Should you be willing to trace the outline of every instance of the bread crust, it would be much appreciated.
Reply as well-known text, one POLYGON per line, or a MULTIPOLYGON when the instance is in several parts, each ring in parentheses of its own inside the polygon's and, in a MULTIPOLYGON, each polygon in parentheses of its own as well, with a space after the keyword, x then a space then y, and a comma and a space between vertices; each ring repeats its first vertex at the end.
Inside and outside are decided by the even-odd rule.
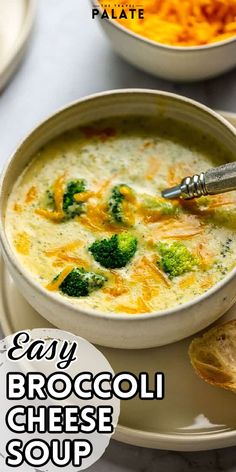
POLYGON ((236 320, 233 320, 221 325, 215 326, 201 336, 194 339, 191 343, 189 349, 189 354, 192 365, 199 377, 211 384, 231 391, 236 393, 236 320))

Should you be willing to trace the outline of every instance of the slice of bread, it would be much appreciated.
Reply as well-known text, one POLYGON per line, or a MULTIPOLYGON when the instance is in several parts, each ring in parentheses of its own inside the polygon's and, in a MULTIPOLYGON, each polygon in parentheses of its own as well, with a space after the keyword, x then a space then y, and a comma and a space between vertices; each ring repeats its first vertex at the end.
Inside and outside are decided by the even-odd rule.
POLYGON ((200 337, 194 339, 191 343, 189 349, 189 354, 191 362, 197 374, 208 383, 230 390, 236 393, 236 320, 232 320, 222 325, 215 326, 200 337))

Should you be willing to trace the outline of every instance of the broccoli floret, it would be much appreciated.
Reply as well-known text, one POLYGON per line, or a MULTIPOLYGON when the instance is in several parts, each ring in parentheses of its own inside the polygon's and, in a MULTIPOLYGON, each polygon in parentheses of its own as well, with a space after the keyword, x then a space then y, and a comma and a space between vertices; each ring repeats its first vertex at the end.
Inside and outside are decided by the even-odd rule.
POLYGON ((154 214, 158 214, 161 216, 175 215, 178 211, 179 209, 176 204, 173 203, 162 198, 161 198, 146 194, 145 194, 143 195, 142 196, 142 206, 144 209, 146 214, 151 216, 154 214))
POLYGON ((100 288, 105 284, 106 278, 102 275, 84 270, 83 268, 74 268, 67 276, 63 281, 59 287, 59 289, 62 293, 67 295, 71 297, 79 297, 88 296, 92 292, 100 288))
POLYGON ((83 211, 84 204, 79 202, 75 202, 74 195, 85 191, 86 187, 86 182, 82 179, 77 179, 79 180, 70 181, 67 185, 65 193, 63 199, 63 210, 67 217, 69 218, 73 218, 78 215, 79 215, 84 212, 83 211))
POLYGON ((132 222, 124 208, 124 203, 125 201, 131 205, 134 200, 134 193, 132 189, 128 185, 124 184, 118 184, 111 190, 111 194, 109 198, 108 203, 109 212, 115 222, 124 224, 129 226, 132 222))
POLYGON ((93 243, 89 248, 89 250, 93 256, 95 260, 103 266, 103 267, 112 269, 125 267, 134 255, 137 249, 137 239, 131 234, 127 232, 124 232, 118 235, 114 235, 109 239, 98 240, 93 243))
MULTIPOLYGON (((86 190, 86 182, 82 179, 72 181, 68 182, 63 198, 63 210, 65 214, 65 218, 73 218, 77 215, 80 215, 84 210, 84 204, 81 202, 76 202, 73 196, 86 190)), ((53 211, 55 210, 55 203, 54 194, 52 190, 48 189, 45 194, 42 203, 43 206, 53 211)))
POLYGON ((170 245, 166 243, 158 243, 158 250, 160 255, 160 259, 158 262, 159 267, 171 278, 181 275, 192 270, 197 262, 195 258, 187 248, 185 245, 179 242, 175 242, 170 245))

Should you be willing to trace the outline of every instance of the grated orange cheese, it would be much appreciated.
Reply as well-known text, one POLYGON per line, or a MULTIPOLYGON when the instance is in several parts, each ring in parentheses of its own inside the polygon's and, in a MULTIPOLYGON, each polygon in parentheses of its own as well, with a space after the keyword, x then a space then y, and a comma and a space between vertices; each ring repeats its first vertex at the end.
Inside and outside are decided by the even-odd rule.
POLYGON ((163 281, 166 286, 170 288, 171 284, 168 278, 163 271, 161 271, 157 265, 157 264, 152 261, 145 256, 143 258, 143 263, 151 270, 152 274, 153 274, 163 281))
POLYGON ((65 175, 63 174, 56 179, 53 185, 53 192, 56 210, 54 211, 46 210, 48 209, 39 208, 35 210, 35 213, 45 218, 54 222, 59 222, 63 220, 65 216, 63 210, 64 185, 65 183, 65 175))
POLYGON ((25 200, 26 203, 30 203, 35 200, 35 199, 37 196, 37 190, 35 186, 32 186, 28 191, 26 195, 25 200))
POLYGON ((79 203, 84 203, 88 201, 90 197, 91 198, 94 194, 94 192, 90 191, 83 191, 85 192, 78 193, 74 195, 74 200, 79 203))
POLYGON ((147 313, 151 311, 151 309, 149 305, 144 301, 142 297, 139 297, 134 305, 119 305, 116 307, 116 311, 125 313, 130 314, 136 314, 147 313))
POLYGON ((129 201, 123 200, 122 205, 123 212, 124 216, 124 224, 129 226, 133 226, 135 223, 135 215, 133 203, 131 207, 131 205, 129 201))
POLYGON ((155 296, 159 295, 159 284, 160 280, 155 277, 156 278, 153 278, 153 274, 150 274, 150 272, 149 268, 144 266, 143 263, 142 258, 136 265, 134 268, 132 278, 132 284, 137 285, 137 284, 141 285, 142 295, 144 299, 148 302, 155 296))
MULTIPOLYGON (((170 45, 186 47, 200 45, 204 45, 224 40, 236 35, 236 0, 145 0, 143 7, 144 11, 144 19, 132 18, 128 13, 129 8, 128 4, 125 0, 118 2, 115 0, 110 0, 106 8, 111 17, 113 8, 118 18, 122 6, 127 13, 128 19, 116 19, 120 24, 138 34, 156 42, 170 45)), ((133 0, 132 5, 140 6, 140 0, 133 0)), ((105 3, 100 0, 101 5, 105 3)))
POLYGON ((200 284, 203 289, 206 290, 210 288, 211 288, 214 283, 212 275, 208 275, 201 283, 202 284, 200 284))
POLYGON ((100 184, 99 185, 98 189, 94 192, 96 198, 102 198, 104 194, 112 184, 112 180, 116 175, 112 176, 111 177, 100 184))
POLYGON ((23 255, 29 255, 31 241, 30 243, 30 236, 25 232, 19 232, 21 233, 17 233, 15 241, 15 247, 18 252, 23 255))
POLYGON ((59 253, 64 253, 67 251, 71 251, 78 248, 79 247, 83 246, 84 242, 83 242, 80 240, 77 240, 73 241, 64 245, 50 249, 45 251, 45 254, 50 257, 50 256, 54 256, 58 254, 59 253))
POLYGON ((159 224, 159 225, 152 229, 152 235, 159 239, 177 239, 175 240, 184 239, 189 239, 193 237, 202 233, 204 228, 204 227, 199 219, 196 215, 181 215, 178 220, 173 218, 171 219, 165 220, 159 224))
POLYGON ((190 287, 195 283, 196 279, 196 275, 195 274, 191 274, 186 276, 179 282, 179 286, 181 289, 185 289, 190 287))
POLYGON ((218 207, 230 205, 234 205, 236 204, 236 200, 228 197, 227 195, 214 195, 216 196, 207 197, 209 198, 209 202, 206 208, 206 212, 208 209, 209 211, 213 210, 218 207))
POLYGON ((169 166, 167 174, 167 179, 166 186, 173 186, 178 185, 181 181, 183 177, 183 176, 192 175, 194 171, 194 169, 187 163, 180 162, 178 165, 173 165, 173 164, 169 166))
POLYGON ((111 269, 112 276, 113 274, 113 279, 114 285, 110 286, 112 287, 107 287, 104 289, 103 290, 104 293, 107 293, 113 297, 117 297, 123 295, 123 294, 128 292, 128 288, 123 277, 116 272, 112 270, 111 269))
POLYGON ((46 210, 47 209, 38 208, 40 209, 36 209, 35 212, 36 214, 54 222, 58 222, 62 221, 64 217, 64 213, 63 212, 46 210))
POLYGON ((197 230, 193 230, 189 229, 190 230, 182 233, 183 234, 174 233, 166 234, 161 236, 163 240, 164 239, 168 239, 181 240, 190 239, 197 235, 201 234, 203 230, 201 229, 197 230))
POLYGON ((80 241, 81 240, 76 240, 61 246, 54 248, 48 250, 43 253, 49 257, 53 257, 57 256, 53 263, 53 266, 58 267, 63 266, 66 262, 73 263, 78 266, 84 267, 85 268, 89 268, 89 262, 81 257, 76 255, 68 254, 69 251, 73 251, 84 245, 84 242, 80 241))
POLYGON ((71 265, 66 267, 65 267, 61 273, 58 278, 49 283, 46 287, 49 291, 57 291, 61 284, 73 269, 75 267, 71 265))
POLYGON ((165 273, 161 271, 154 261, 154 259, 152 260, 146 257, 147 256, 142 256, 137 263, 134 268, 134 273, 133 278, 140 279, 145 284, 146 288, 146 294, 148 290, 146 283, 150 284, 150 283, 154 279, 158 279, 156 280, 163 282, 168 288, 171 285, 169 280, 165 273))
POLYGON ((134 192, 129 188, 125 186, 121 186, 120 189, 120 193, 125 197, 127 201, 131 203, 135 203, 136 202, 136 198, 134 192))
POLYGON ((221 195, 214 195, 206 197, 206 200, 199 200, 199 205, 197 201, 193 200, 181 200, 180 202, 183 207, 184 208, 194 213, 195 217, 203 217, 209 214, 211 215, 216 209, 221 207, 226 206, 236 205, 236 200, 228 197, 228 196, 223 194, 221 195))
POLYGON ((204 240, 206 241, 201 241, 196 247, 194 252, 193 252, 196 256, 198 260, 199 267, 203 270, 206 270, 210 268, 213 264, 214 263, 216 254, 209 250, 209 244, 208 240, 204 240))
POLYGON ((63 174, 56 179, 53 185, 53 190, 55 205, 57 213, 58 212, 62 212, 63 205, 64 187, 65 182, 65 178, 64 174, 63 174))
POLYGON ((22 207, 19 203, 15 202, 13 206, 13 210, 16 212, 21 213, 22 211, 22 207))
POLYGON ((108 217, 106 210, 106 204, 89 204, 88 202, 86 214, 82 214, 80 217, 80 223, 85 226, 89 229, 93 231, 100 232, 106 232, 110 233, 111 232, 118 233, 122 231, 122 228, 111 224, 108 217))
POLYGON ((57 257, 53 263, 53 266, 58 267, 64 266, 65 262, 72 263, 77 266, 87 269, 90 267, 90 263, 86 260, 78 256, 78 257, 62 253, 61 254, 59 253, 57 257))

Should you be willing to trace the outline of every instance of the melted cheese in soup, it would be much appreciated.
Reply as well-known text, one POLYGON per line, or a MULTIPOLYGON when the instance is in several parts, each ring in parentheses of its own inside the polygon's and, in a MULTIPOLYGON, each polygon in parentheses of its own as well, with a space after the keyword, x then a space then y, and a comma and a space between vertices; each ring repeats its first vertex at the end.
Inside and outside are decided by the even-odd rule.
POLYGON ((126 117, 97 123, 67 132, 50 142, 35 155, 15 184, 9 197, 6 215, 6 229, 8 237, 17 257, 35 280, 48 290, 53 290, 73 304, 105 312, 134 314, 163 310, 184 303, 202 294, 223 278, 235 266, 236 192, 186 202, 182 201, 166 202, 161 197, 161 190, 178 183, 183 177, 204 171, 231 159, 217 142, 184 124, 162 118, 158 120, 126 117), (97 240, 119 238, 123 234, 131 236, 136 242, 136 246, 126 265, 107 268, 108 260, 104 252, 105 263, 97 260, 89 248, 97 240), (62 283, 75 267, 102 276, 103 283, 83 296, 70 296, 60 289, 62 283), (77 191, 72 185, 77 181, 77 191))

